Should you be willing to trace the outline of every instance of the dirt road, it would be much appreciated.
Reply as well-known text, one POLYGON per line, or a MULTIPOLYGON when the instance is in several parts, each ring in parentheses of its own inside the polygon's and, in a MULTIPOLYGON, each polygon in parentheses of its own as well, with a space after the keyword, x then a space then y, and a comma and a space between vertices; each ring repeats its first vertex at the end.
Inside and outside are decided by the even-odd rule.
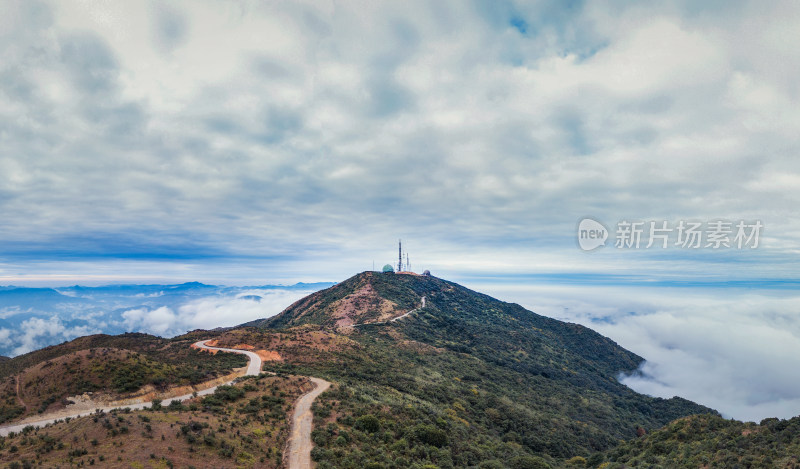
POLYGON ((396 322, 396 321, 405 317, 423 308, 425 308, 426 304, 426 298, 424 295, 421 299, 421 306, 418 308, 409 311, 402 315, 397 317, 390 320, 390 322, 396 322))
POLYGON ((411 310, 399 316, 386 321, 373 322, 357 324, 353 324, 349 326, 353 328, 365 326, 383 325, 388 324, 392 322, 396 322, 398 320, 406 317, 413 313, 418 311, 426 306, 426 298, 424 295, 421 299, 421 306, 417 308, 411 310))
POLYGON ((311 436, 313 415, 311 408, 313 402, 316 398, 330 387, 331 383, 319 378, 310 377, 311 382, 316 386, 313 390, 300 397, 296 403, 292 419, 292 429, 288 444, 288 450, 287 465, 288 469, 312 469, 310 453, 313 446, 310 435, 311 436))
POLYGON ((243 354, 247 356, 249 360, 248 367, 244 376, 256 376, 260 374, 262 365, 262 360, 259 355, 253 352, 245 350, 226 348, 215 347, 206 345, 207 340, 205 341, 199 341, 193 345, 202 349, 215 350, 227 352, 243 354))
MULTIPOLYGON (((31 426, 39 428, 58 420, 62 420, 66 418, 73 418, 90 415, 99 410, 107 412, 117 408, 129 408, 132 410, 139 410, 152 406, 152 400, 135 404, 77 409, 67 408, 56 412, 45 414, 45 418, 35 419, 28 419, 16 424, 0 427, 0 436, 6 436, 11 432, 18 432, 27 426, 31 426)), ((262 361, 258 355, 252 352, 243 350, 213 347, 205 345, 205 341, 199 341, 194 345, 200 348, 218 350, 228 352, 243 354, 249 358, 249 363, 245 375, 258 375, 261 369, 262 361)), ((162 405, 168 405, 174 401, 184 401, 194 397, 192 393, 162 400, 162 405)), ((217 386, 214 386, 197 392, 196 395, 201 396, 211 394, 216 390, 217 386)), ((232 384, 231 380, 222 384, 232 384)))
MULTIPOLYGON (((300 397, 296 402, 291 424, 292 431, 288 443, 288 449, 287 465, 288 469, 312 469, 310 454, 312 448, 311 435, 313 416, 311 409, 313 402, 319 395, 330 387, 331 383, 318 378, 310 377, 311 382, 315 385, 314 389, 300 397)), ((76 410, 67 408, 56 412, 47 414, 46 418, 35 420, 26 420, 16 424, 0 427, 0 436, 6 436, 11 432, 18 432, 28 426, 41 427, 59 420, 90 415, 99 410, 109 412, 116 408, 129 408, 134 411, 152 406, 152 401, 122 406, 87 408, 76 410)), ((245 375, 257 375, 261 372, 262 360, 256 353, 244 350, 207 346, 203 340, 193 344, 199 348, 243 354, 248 357, 249 362, 245 375)), ((193 393, 164 400, 161 404, 168 405, 173 401, 182 401, 192 398, 193 393)), ((211 394, 216 390, 216 386, 195 393, 199 396, 211 394)), ((231 380, 223 384, 231 384, 231 380)))

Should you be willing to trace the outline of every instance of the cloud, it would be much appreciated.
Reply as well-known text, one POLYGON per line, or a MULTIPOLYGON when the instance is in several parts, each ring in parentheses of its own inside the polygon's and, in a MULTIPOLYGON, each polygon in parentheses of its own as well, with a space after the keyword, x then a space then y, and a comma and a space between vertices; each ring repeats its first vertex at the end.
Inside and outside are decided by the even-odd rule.
POLYGON ((792 254, 798 227, 790 215, 799 195, 790 183, 800 170, 791 150, 796 147, 797 100, 785 64, 799 58, 778 39, 794 34, 782 21, 763 29, 768 19, 798 17, 790 3, 766 8, 750 3, 728 8, 718 17, 672 3, 655 8, 578 6, 437 4, 417 1, 403 7, 341 4, 334 11, 317 4, 219 6, 176 2, 166 6, 111 4, 65 8, 62 4, 18 2, 10 8, 18 22, 3 38, 4 108, 0 118, 9 125, 4 142, 2 205, 12 255, 25 259, 50 259, 57 254, 37 247, 71 245, 76 259, 98 252, 120 257, 141 255, 141 245, 170 250, 186 238, 201 261, 206 254, 228 257, 337 249, 344 256, 384 246, 387 240, 423 231, 437 250, 468 246, 492 250, 499 244, 536 250, 535 240, 565 250, 574 248, 570 235, 576 219, 584 214, 613 219, 628 216, 763 218, 774 238, 765 248, 792 254), (769 183, 784 180, 779 201, 769 183))
POLYGON ((47 319, 39 318, 33 318, 26 320, 12 333, 7 329, 0 330, 0 339, 4 335, 8 337, 3 342, 13 347, 11 351, 12 356, 23 354, 54 343, 68 341, 75 338, 100 332, 101 330, 89 325, 71 326, 65 325, 60 318, 54 316, 47 319))
POLYGON ((143 331, 158 335, 164 335, 174 327, 177 321, 177 317, 169 307, 163 306, 152 310, 141 308, 129 310, 122 313, 125 324, 132 331, 143 331))
POLYGON ((8 342, 12 334, 12 331, 8 329, 4 328, 0 329, 0 342, 8 342))
POLYGON ((240 292, 234 296, 211 296, 192 300, 174 307, 162 306, 154 309, 148 308, 135 308, 122 312, 123 324, 129 331, 139 331, 167 337, 181 334, 194 329, 210 329, 234 326, 257 319, 274 316, 295 301, 311 293, 311 291, 291 290, 263 290, 255 289, 240 292))
MULTIPOLYGON (((579 274, 609 288, 604 276, 664 283, 730 283, 724 294, 746 295, 740 286, 798 279, 800 178, 800 95, 797 90, 799 6, 794 2, 663 2, 658 4, 547 2, 338 2, 335 7, 318 2, 220 4, 176 1, 162 7, 143 2, 77 3, 10 1, 0 19, 0 238, 0 277, 6 282, 64 284, 71 280, 103 281, 201 280, 240 285, 282 280, 338 280, 394 259, 394 239, 403 237, 412 251, 412 264, 450 277, 502 276, 508 284, 524 285, 531 275, 550 275, 571 286, 579 274), (761 220, 765 226, 762 246, 753 252, 623 251, 605 248, 586 256, 575 247, 574 226, 584 215, 608 223, 630 218, 676 221, 683 219, 761 220)), ((558 316, 566 304, 576 316, 648 357, 644 378, 629 378, 631 385, 659 394, 692 393, 689 384, 710 375, 728 388, 723 393, 703 383, 697 398, 738 416, 789 410, 798 395, 778 370, 788 359, 769 339, 794 352, 793 304, 754 297, 747 311, 703 297, 685 303, 655 302, 611 290, 602 298, 553 298, 548 307, 558 316), (739 381, 738 369, 762 378, 763 392, 739 381), (721 335, 740 338, 739 352, 721 335), (776 365, 758 368, 757 358, 776 365)), ((177 306, 129 307, 128 326, 170 335, 192 327, 228 325, 276 312, 267 296, 260 302, 230 297, 177 306)), ((21 350, 62 333, 35 322, 21 350)))
POLYGON ((154 8, 154 39, 156 46, 161 48, 166 52, 171 52, 182 43, 186 39, 188 26, 186 17, 178 11, 163 4, 159 4, 157 8, 154 8))

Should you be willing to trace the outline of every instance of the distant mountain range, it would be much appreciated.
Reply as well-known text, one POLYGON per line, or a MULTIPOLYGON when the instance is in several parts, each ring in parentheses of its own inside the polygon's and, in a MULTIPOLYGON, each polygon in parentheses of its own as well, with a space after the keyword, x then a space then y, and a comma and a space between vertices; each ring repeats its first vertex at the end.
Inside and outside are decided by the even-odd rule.
MULTIPOLYGON (((94 287, 76 286, 52 288, 38 288, 6 286, 0 288, 0 355, 15 355, 84 335, 95 333, 118 334, 126 332, 151 332, 168 336, 182 333, 195 327, 182 327, 183 323, 176 319, 174 325, 165 323, 162 330, 149 330, 146 321, 136 321, 138 316, 166 307, 177 318, 180 308, 199 300, 210 299, 220 304, 233 301, 256 302, 276 294, 288 294, 296 297, 334 285, 330 282, 316 283, 298 283, 290 286, 272 285, 232 287, 210 285, 194 282, 174 285, 111 285, 94 287), (125 313, 136 309, 137 317, 126 317, 125 313)), ((276 306, 274 312, 279 311, 291 298, 276 306)), ((235 325, 236 317, 228 325, 235 325)))

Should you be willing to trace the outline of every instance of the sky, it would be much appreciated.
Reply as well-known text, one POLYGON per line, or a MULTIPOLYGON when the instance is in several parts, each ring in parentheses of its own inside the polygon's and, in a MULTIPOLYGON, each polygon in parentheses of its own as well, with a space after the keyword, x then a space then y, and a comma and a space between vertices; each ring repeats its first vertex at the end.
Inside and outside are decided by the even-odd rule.
POLYGON ((800 273, 800 144, 800 5, 791 1, 535 2, 473 1, 386 2, 0 1, 0 285, 47 286, 200 282, 236 286, 335 281, 396 260, 396 241, 402 237, 414 271, 424 269, 546 314, 587 324, 649 359, 641 377, 624 378, 633 388, 656 395, 681 394, 749 419, 773 412, 785 417, 800 414, 800 381, 786 378, 800 353, 796 294, 800 273), (645 247, 615 247, 623 222, 670 227, 668 247, 645 247), (588 252, 580 249, 578 226, 587 217, 608 231, 606 244, 588 252), (700 222, 705 237, 699 248, 676 246, 680 222, 700 222), (734 240, 737 223, 762 226, 757 242, 738 249, 734 240), (729 248, 705 246, 715 222, 729 223, 729 248), (744 390, 723 395, 697 381, 708 377, 744 390))

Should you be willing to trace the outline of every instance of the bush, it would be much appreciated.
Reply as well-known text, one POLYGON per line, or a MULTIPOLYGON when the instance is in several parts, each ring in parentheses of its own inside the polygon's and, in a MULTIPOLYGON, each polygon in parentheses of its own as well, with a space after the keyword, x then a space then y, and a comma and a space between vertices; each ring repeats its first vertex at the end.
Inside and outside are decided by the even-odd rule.
POLYGON ((587 461, 584 457, 578 456, 576 456, 566 461, 566 465, 573 467, 586 467, 587 463, 587 461))
POLYGON ((511 461, 510 466, 513 469, 551 469, 551 466, 543 459, 541 457, 529 456, 520 456, 515 458, 511 461))
POLYGON ((439 448, 447 444, 447 436, 445 432, 430 425, 421 424, 415 427, 414 432, 415 437, 421 442, 439 448))
POLYGON ((181 411, 185 410, 185 408, 181 402, 177 400, 172 400, 168 406, 167 405, 167 409, 170 411, 181 411))
POLYGON ((504 469, 507 467, 499 461, 497 460, 487 460, 489 461, 484 461, 479 464, 478 467, 480 469, 504 469))
POLYGON ((371 414, 367 414, 358 418, 355 423, 355 428, 370 433, 374 433, 380 431, 380 422, 378 418, 371 414))

